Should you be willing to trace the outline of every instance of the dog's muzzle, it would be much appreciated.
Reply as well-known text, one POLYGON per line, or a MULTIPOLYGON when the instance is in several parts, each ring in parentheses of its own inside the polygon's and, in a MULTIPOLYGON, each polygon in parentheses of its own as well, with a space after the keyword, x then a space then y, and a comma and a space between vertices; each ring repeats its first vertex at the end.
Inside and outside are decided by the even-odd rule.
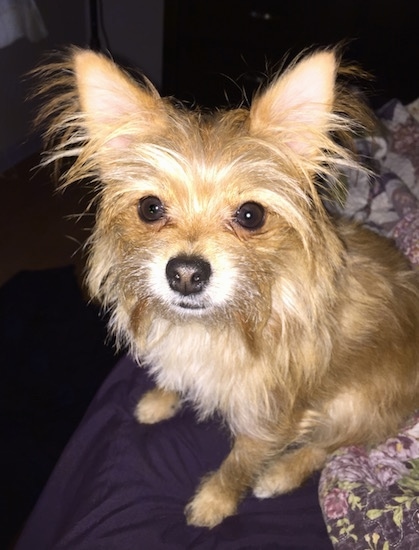
POLYGON ((170 287, 174 292, 183 297, 191 297, 200 294, 205 288, 209 282, 212 272, 210 264, 204 259, 198 256, 194 256, 180 255, 169 260, 166 266, 166 277, 170 287))

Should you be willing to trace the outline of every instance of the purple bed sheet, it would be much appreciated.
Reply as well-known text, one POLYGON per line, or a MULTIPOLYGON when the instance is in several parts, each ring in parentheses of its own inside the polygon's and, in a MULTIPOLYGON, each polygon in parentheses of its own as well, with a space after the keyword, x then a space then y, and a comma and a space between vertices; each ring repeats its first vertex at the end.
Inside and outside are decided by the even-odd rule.
POLYGON ((229 518, 211 531, 186 525, 183 509, 193 494, 201 476, 219 465, 228 452, 230 444, 229 435, 217 420, 198 423, 193 412, 187 408, 174 418, 153 426, 138 425, 133 415, 133 410, 142 393, 152 385, 145 369, 139 368, 127 357, 118 363, 99 391, 61 457, 23 531, 15 550, 54 549, 82 550, 189 549, 330 550, 331 546, 318 501, 318 476, 314 477, 296 492, 276 498, 261 501, 249 495, 241 504, 237 515, 229 518))

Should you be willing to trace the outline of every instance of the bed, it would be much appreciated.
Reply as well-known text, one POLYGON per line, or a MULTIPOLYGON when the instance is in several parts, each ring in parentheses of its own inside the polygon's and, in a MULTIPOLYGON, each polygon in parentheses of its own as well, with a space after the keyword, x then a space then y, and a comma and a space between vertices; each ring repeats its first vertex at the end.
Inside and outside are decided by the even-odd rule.
MULTIPOLYGON (((413 416, 399 434, 373 449, 354 447, 341 449, 331 456, 321 475, 316 475, 295 492, 278 498, 259 501, 250 495, 241 503, 238 514, 211 530, 186 526, 183 510, 202 475, 218 466, 227 453, 230 445, 229 436, 218 419, 198 423, 192 411, 186 408, 176 417, 155 426, 138 425, 132 414, 138 399, 152 384, 145 371, 126 356, 118 363, 93 400, 83 420, 67 446, 27 523, 15 550, 52 549, 104 550, 159 549, 245 549, 356 550, 397 548, 405 550, 419 548, 419 415, 413 416)), ((363 174, 348 172, 344 175, 348 191, 345 203, 332 209, 366 224, 373 230, 393 238, 414 265, 419 263, 419 101, 405 106, 395 99, 378 110, 381 132, 372 139, 360 139, 357 145, 377 174, 371 182, 363 174)))

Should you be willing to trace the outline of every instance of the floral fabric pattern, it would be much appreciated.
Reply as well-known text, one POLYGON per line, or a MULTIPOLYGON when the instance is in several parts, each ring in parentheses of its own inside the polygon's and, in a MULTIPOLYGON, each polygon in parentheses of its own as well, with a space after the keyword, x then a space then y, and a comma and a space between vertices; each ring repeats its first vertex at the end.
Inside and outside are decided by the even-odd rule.
POLYGON ((345 206, 336 209, 342 214, 368 226, 375 231, 394 239, 397 245, 406 255, 414 266, 419 266, 419 121, 413 114, 419 117, 419 101, 410 110, 395 99, 383 107, 378 114, 383 130, 382 135, 359 140, 358 147, 360 155, 367 159, 376 175, 372 178, 367 174, 349 171, 345 174, 347 190, 345 206))
POLYGON ((417 414, 409 425, 397 436, 370 450, 360 447, 349 447, 341 449, 332 455, 322 473, 319 490, 321 506, 331 541, 334 547, 340 550, 389 550, 393 549, 408 550, 417 550, 419 546, 419 414, 417 414))

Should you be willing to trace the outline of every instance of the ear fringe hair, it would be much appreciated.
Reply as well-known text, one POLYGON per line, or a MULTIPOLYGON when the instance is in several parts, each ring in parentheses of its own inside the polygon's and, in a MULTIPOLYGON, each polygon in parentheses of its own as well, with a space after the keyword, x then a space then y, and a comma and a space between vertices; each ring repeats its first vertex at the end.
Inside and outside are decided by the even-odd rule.
POLYGON ((87 133, 82 124, 83 118, 80 108, 76 86, 76 78, 74 73, 73 58, 79 48, 75 47, 71 47, 63 52, 51 52, 41 65, 33 70, 29 75, 36 80, 36 87, 32 90, 31 98, 42 100, 42 105, 34 121, 34 126, 42 131, 45 151, 42 165, 54 163, 57 179, 63 187, 67 179, 66 177, 67 171, 61 174, 62 163, 65 159, 74 158, 80 155, 88 139, 87 133))

